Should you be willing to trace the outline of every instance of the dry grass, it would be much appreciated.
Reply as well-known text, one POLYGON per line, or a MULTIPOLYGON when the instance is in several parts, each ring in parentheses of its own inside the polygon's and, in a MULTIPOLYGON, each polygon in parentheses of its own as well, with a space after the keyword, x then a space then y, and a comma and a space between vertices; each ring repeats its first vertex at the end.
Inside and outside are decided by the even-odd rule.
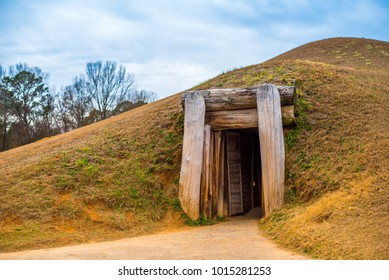
POLYGON ((389 57, 387 42, 368 39, 348 38, 334 38, 330 40, 322 40, 309 43, 280 55, 268 61, 269 62, 288 60, 298 60, 320 62, 338 66, 362 69, 374 69, 387 70, 387 61, 389 57))
MULTIPOLYGON (((307 125, 310 129, 302 131, 295 147, 287 152, 287 197, 289 204, 282 210, 264 222, 263 228, 279 242, 287 246, 309 254, 314 258, 335 259, 389 259, 389 207, 388 171, 389 161, 389 113, 388 97, 389 93, 389 59, 385 54, 366 68, 357 63, 356 68, 351 68, 352 61, 346 60, 343 66, 327 65, 329 75, 322 85, 305 87, 306 98, 312 107, 307 116, 307 125)), ((378 48, 370 41, 361 40, 356 50, 365 49, 369 51, 377 49, 389 51, 388 43, 377 42, 378 48)), ((320 41, 321 52, 320 61, 332 61, 323 57, 323 53, 332 53, 331 46, 326 49, 320 41)), ((357 42, 350 46, 347 39, 343 47, 352 51, 357 42)), ((283 57, 293 57, 293 52, 283 57)), ((337 49, 340 41, 335 40, 337 49)), ((280 63, 276 59, 272 63, 280 63)))
POLYGON ((182 225, 179 215, 169 215, 169 210, 177 194, 177 187, 182 136, 182 116, 178 96, 174 96, 159 102, 142 107, 99 123, 58 136, 42 140, 36 143, 5 152, 0 154, 1 181, 0 190, 0 251, 12 251, 45 246, 52 246, 132 236, 151 232, 165 227, 167 218, 170 227, 182 225))
MULTIPOLYGON (((261 64, 249 66, 222 74, 200 85, 195 88, 246 87, 268 82, 279 84, 293 84, 296 80, 302 96, 298 129, 286 132, 287 152, 286 206, 262 222, 261 228, 272 238, 283 245, 316 258, 331 259, 388 259, 389 197, 388 183, 389 149, 389 99, 389 43, 372 40, 337 38, 308 44, 261 64)), ((177 196, 182 134, 182 111, 178 94, 160 101, 81 129, 0 154, 0 246, 0 252, 109 239, 142 234, 160 229, 165 225, 179 226, 182 222, 168 209, 177 196)))
POLYGON ((252 86, 266 82, 281 84, 291 84, 298 79, 303 98, 299 129, 287 132, 286 141, 288 147, 286 157, 287 182, 286 187, 286 204, 284 208, 262 221, 261 226, 268 236, 285 246, 315 258, 328 259, 389 259, 389 191, 388 187, 389 141, 389 43, 380 41, 346 38, 338 38, 314 42, 300 47, 262 64, 242 68, 221 75, 199 86, 199 88, 252 86))

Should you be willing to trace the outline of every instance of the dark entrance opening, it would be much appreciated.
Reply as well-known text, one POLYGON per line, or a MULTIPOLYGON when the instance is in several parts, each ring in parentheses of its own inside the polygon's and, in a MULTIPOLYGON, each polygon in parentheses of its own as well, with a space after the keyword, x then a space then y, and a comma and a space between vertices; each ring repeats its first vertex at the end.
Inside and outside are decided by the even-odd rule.
POLYGON ((282 206, 284 193, 284 176, 285 162, 283 125, 290 125, 294 123, 295 117, 294 102, 297 98, 294 87, 279 87, 266 84, 259 87, 249 88, 216 89, 192 91, 185 93, 182 97, 185 112, 183 144, 179 188, 179 197, 183 211, 193 220, 205 217, 211 219, 248 213, 252 217, 269 214, 282 206))
POLYGON ((242 130, 231 130, 225 131, 226 143, 225 149, 226 155, 226 191, 229 211, 228 212, 230 216, 245 214, 249 213, 254 208, 262 208, 261 168, 260 152, 258 130, 256 129, 246 129, 242 130))

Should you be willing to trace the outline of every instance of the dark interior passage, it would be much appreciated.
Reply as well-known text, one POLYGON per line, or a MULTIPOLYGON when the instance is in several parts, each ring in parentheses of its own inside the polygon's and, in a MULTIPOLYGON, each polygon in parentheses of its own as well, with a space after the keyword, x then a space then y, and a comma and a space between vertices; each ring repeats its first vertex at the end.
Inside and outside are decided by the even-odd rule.
POLYGON ((227 175, 228 184, 226 184, 229 204, 229 216, 249 213, 253 208, 262 207, 261 177, 261 167, 260 154, 259 139, 257 130, 251 130, 247 129, 243 130, 225 131, 226 135, 227 175))

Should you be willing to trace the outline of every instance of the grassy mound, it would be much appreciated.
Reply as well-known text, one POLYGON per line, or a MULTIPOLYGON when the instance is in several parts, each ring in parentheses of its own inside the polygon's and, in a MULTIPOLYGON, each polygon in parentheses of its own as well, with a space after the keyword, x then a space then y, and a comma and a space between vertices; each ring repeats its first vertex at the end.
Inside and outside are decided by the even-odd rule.
MULTIPOLYGON (((349 38, 336 38, 311 43, 300 47, 261 64, 249 66, 222 74, 195 87, 199 89, 255 86, 263 83, 290 84, 296 83, 300 93, 298 127, 285 131, 286 146, 286 204, 282 209, 261 222, 261 227, 269 236, 285 246, 316 258, 345 259, 388 259, 389 197, 388 183, 389 149, 388 133, 389 113, 389 43, 373 40, 349 38)), ((181 152, 183 117, 179 94, 93 125, 0 154, 0 252, 45 246, 52 246, 137 235, 163 228, 182 225, 179 215, 171 209, 176 207, 181 152)))
POLYGON ((203 84, 198 88, 255 86, 265 82, 280 84, 292 84, 295 80, 302 98, 298 104, 300 113, 297 128, 285 132, 286 146, 286 204, 284 208, 261 222, 262 229, 272 238, 284 246, 315 258, 334 259, 389 259, 389 246, 387 242, 389 235, 389 190, 388 186, 389 146, 389 43, 373 40, 349 38, 335 38, 311 43, 290 51, 262 64, 247 67, 221 75, 203 84))
POLYGON ((0 251, 12 251, 45 246, 55 246, 132 236, 147 233, 166 226, 181 226, 179 215, 169 210, 177 197, 179 173, 183 118, 178 95, 134 110, 93 125, 6 152, 0 154, 1 177, 0 188, 2 194, 0 198, 0 251))

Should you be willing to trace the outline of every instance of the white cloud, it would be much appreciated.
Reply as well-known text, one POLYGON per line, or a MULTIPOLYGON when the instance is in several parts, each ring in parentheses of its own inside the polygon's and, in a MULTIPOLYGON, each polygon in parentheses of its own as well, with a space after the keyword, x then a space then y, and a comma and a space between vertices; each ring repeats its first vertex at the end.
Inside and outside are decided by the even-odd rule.
POLYGON ((151 90, 159 94, 160 97, 164 97, 168 95, 180 92, 193 86, 211 77, 217 73, 200 64, 194 64, 182 62, 173 62, 169 60, 156 59, 145 64, 131 64, 127 65, 127 69, 133 69, 135 73, 135 77, 140 88, 151 90), (167 94, 160 94, 165 93, 167 94))
MULTIPOLYGON (((318 3, 306 0, 292 1, 255 0, 237 1, 228 0, 168 1, 82 1, 70 0, 61 2, 41 0, 36 2, 14 1, 21 6, 4 12, 7 18, 6 26, 0 27, 0 63, 4 66, 21 62, 26 62, 32 66, 38 66, 51 73, 51 83, 58 87, 71 83, 73 77, 82 73, 87 62, 99 60, 112 60, 126 65, 129 72, 133 72, 141 88, 156 91, 162 97, 184 90, 224 70, 261 62, 308 41, 334 36, 347 36, 351 31, 354 36, 369 37, 354 28, 355 24, 363 23, 366 28, 380 26, 381 30, 386 18, 378 5, 364 0, 358 1, 329 1, 318 3), (18 22, 7 22, 14 17, 18 22)), ((387 30, 383 36, 389 37, 387 30)))

